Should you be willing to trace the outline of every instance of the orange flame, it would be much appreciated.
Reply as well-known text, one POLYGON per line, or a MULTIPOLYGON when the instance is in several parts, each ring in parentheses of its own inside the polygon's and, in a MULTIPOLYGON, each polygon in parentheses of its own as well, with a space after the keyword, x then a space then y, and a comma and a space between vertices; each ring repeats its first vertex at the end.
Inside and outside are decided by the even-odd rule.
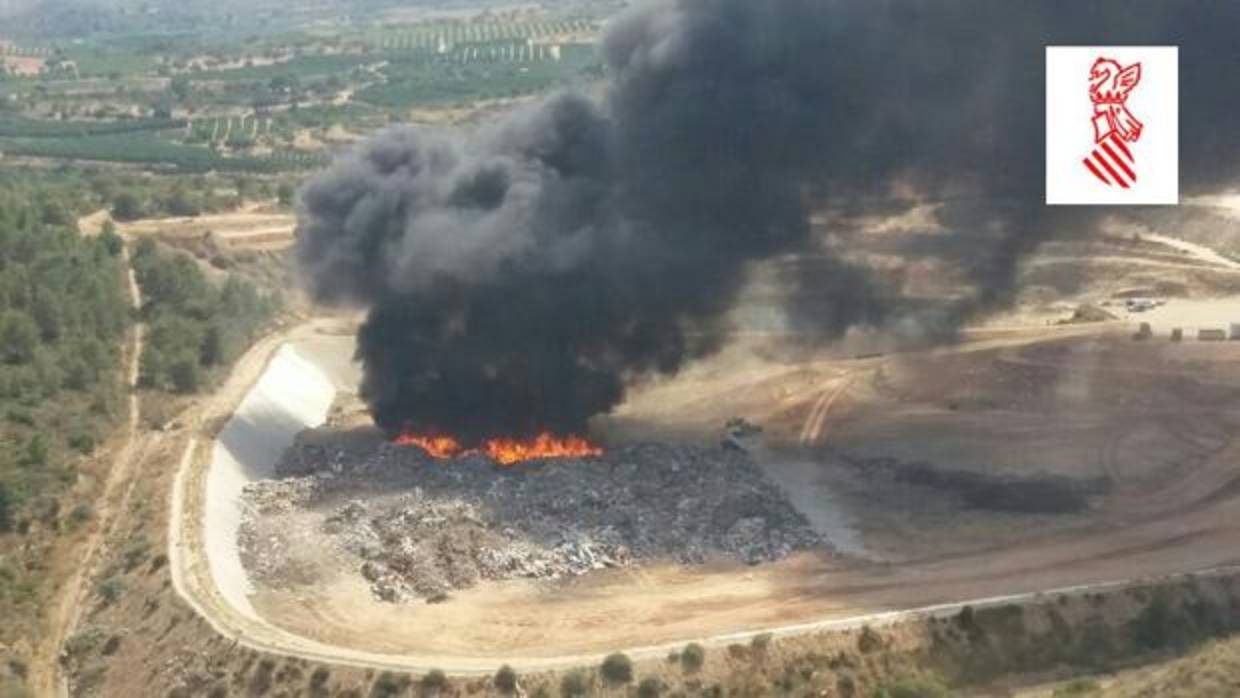
POLYGON ((584 457, 602 455, 603 449, 594 446, 584 439, 576 436, 557 437, 545 432, 532 440, 526 441, 510 439, 492 439, 483 444, 482 449, 487 455, 497 462, 505 465, 536 458, 584 457))
POLYGON ((436 436, 424 436, 407 432, 401 434, 394 439, 394 443, 401 445, 415 445, 420 447, 436 458, 444 459, 461 455, 464 451, 458 441, 453 437, 444 435, 436 436))
POLYGON ((443 459, 481 452, 501 464, 510 465, 521 461, 542 458, 581 457, 601 455, 604 451, 583 438, 571 435, 559 437, 545 432, 532 439, 515 439, 503 438, 487 440, 478 449, 464 449, 454 437, 443 435, 423 435, 407 432, 395 437, 394 442, 399 445, 416 445, 427 451, 432 457, 443 459))

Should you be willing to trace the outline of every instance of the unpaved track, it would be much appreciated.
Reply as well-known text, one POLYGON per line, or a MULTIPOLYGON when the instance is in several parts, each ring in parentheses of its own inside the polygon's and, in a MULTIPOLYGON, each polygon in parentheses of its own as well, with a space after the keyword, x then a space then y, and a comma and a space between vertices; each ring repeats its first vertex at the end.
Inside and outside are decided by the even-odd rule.
POLYGON ((1212 248, 1169 236, 1154 234, 1145 234, 1144 239, 1162 244, 1186 253, 1200 261, 1234 270, 1240 270, 1240 263, 1219 253, 1212 248))
MULTIPOLYGON (((605 651, 621 649, 637 659, 660 658, 691 640, 715 647, 742 641, 764 632, 787 636, 884 624, 921 616, 944 616, 956 613, 966 604, 976 606, 1034 601, 1047 594, 1096 592, 1191 572, 1198 574, 1240 573, 1240 503, 1218 477, 1240 454, 1240 439, 1232 440, 1211 458, 1217 462, 1192 492, 1200 495, 1173 512, 1117 528, 1098 527, 1044 535, 1019 546, 926 558, 899 565, 855 565, 807 562, 753 569, 748 575, 759 580, 731 587, 726 580, 658 570, 643 571, 641 584, 585 587, 549 602, 510 606, 499 603, 470 607, 458 598, 451 612, 486 611, 484 618, 499 627, 496 614, 503 614, 503 629, 517 627, 519 634, 486 648, 469 648, 415 624, 402 629, 397 622, 391 638, 362 637, 363 617, 338 615, 342 608, 289 607, 301 634, 237 610, 219 594, 203 553, 201 528, 207 443, 215 434, 204 430, 185 450, 173 489, 170 523, 170 566, 176 591, 219 633, 255 650, 338 664, 416 672, 437 668, 458 675, 488 674, 503 662, 528 672, 597 663, 605 651), (579 633, 592 616, 605 619, 589 633, 579 633), (658 577, 673 577, 671 586, 658 583, 658 577), (421 632, 421 641, 406 637, 421 632)), ((243 358, 222 391, 207 405, 199 424, 217 424, 235 408, 280 344, 313 331, 305 326, 263 341, 243 358)), ((937 352, 977 351, 1044 340, 1117 331, 1125 323, 1101 323, 1093 326, 976 333, 968 343, 937 352)), ((816 407, 800 428, 809 442, 820 437, 832 405, 848 389, 846 379, 808 397, 816 407)), ((880 364, 880 359, 855 362, 854 368, 880 364)), ((435 612, 427 607, 414 610, 419 616, 435 612)))
MULTIPOLYGON (((48 620, 49 633, 32 661, 31 686, 36 695, 69 695, 59 658, 61 648, 76 627, 89 593, 89 582, 94 576, 102 559, 106 541, 113 532, 118 513, 126 510, 136 480, 133 466, 141 460, 138 453, 139 402, 136 390, 144 341, 144 324, 135 323, 130 333, 125 381, 129 392, 127 404, 128 413, 124 441, 108 473, 103 492, 95 506, 96 525, 82 547, 82 560, 55 599, 48 620)), ((122 252, 131 304, 134 311, 142 309, 142 298, 131 263, 128 242, 122 252)))
MULTIPOLYGON (((561 668, 598 662, 610 636, 618 639, 605 650, 622 649, 636 658, 657 658, 693 639, 712 647, 742 641, 766 630, 782 636, 889 623, 912 617, 955 614, 965 603, 977 606, 1035 600, 1041 594, 1095 591, 1193 570, 1205 574, 1230 571, 1240 556, 1233 543, 1239 530, 1233 500, 1206 503, 1176 519, 1135 523, 1131 528, 1051 536, 1014 550, 987 551, 896 566, 826 567, 778 579, 781 571, 754 569, 753 576, 770 579, 769 590, 752 597, 724 594, 714 610, 700 606, 709 599, 701 596, 696 605, 685 597, 682 609, 700 607, 697 618, 682 622, 667 615, 661 628, 650 619, 697 584, 650 602, 658 607, 646 616, 609 615, 630 620, 600 628, 588 646, 548 616, 539 626, 537 608, 510 609, 536 625, 526 628, 525 642, 513 642, 507 651, 478 650, 473 656, 428 651, 372 651, 304 636, 236 609, 219 594, 202 551, 201 511, 206 460, 202 444, 213 436, 208 432, 188 445, 174 484, 170 524, 170 566, 176 591, 221 634, 253 649, 331 663, 416 672, 437 668, 456 675, 488 674, 504 662, 526 671, 561 668), (618 627, 646 622, 647 628, 618 627)), ((234 408, 282 342, 313 332, 308 325, 263 341, 244 357, 220 394, 212 399, 200 423, 215 424, 234 408)), ((605 594, 584 594, 574 601, 560 599, 555 613, 563 613, 566 604, 608 615, 614 601, 605 594)), ((1006 344, 1016 337, 997 336, 984 338, 979 345, 1006 344)), ((1239 440, 1219 455, 1224 460, 1240 454, 1239 440)), ((844 391, 839 383, 830 388, 823 406, 844 391)), ((1025 342, 1065 332, 1027 333, 1025 342)), ((331 618, 331 609, 323 609, 319 621, 331 618)), ((434 648, 434 638, 422 644, 434 648)), ((959 350, 976 350, 977 343, 959 350)))
POLYGON ((811 446, 819 442, 823 434, 823 428, 827 417, 834 404, 847 389, 855 378, 855 374, 850 373, 839 379, 836 385, 832 389, 824 390, 821 396, 808 416, 802 428, 799 439, 802 446, 811 446))

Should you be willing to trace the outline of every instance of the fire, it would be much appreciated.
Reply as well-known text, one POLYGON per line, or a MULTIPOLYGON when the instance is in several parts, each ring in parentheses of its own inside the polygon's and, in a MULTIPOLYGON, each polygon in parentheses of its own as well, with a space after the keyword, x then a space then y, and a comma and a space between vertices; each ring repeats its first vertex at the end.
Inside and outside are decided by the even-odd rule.
POLYGON ((502 464, 507 465, 517 462, 537 458, 580 457, 602 455, 602 449, 594 446, 584 439, 576 436, 557 437, 544 432, 533 440, 525 441, 510 439, 492 439, 483 444, 482 449, 492 459, 502 464))
POLYGON ((464 451, 459 442, 451 436, 424 436, 412 433, 403 433, 395 438, 394 442, 399 445, 415 445, 420 447, 436 458, 444 459, 461 455, 464 451))
POLYGON ((436 458, 443 459, 481 452, 502 465, 509 465, 526 460, 545 458, 580 457, 601 455, 603 450, 581 437, 572 435, 561 437, 545 432, 532 439, 521 439, 499 438, 486 441, 478 449, 466 449, 453 437, 445 435, 423 435, 407 432, 395 437, 394 442, 400 445, 417 445, 436 458))

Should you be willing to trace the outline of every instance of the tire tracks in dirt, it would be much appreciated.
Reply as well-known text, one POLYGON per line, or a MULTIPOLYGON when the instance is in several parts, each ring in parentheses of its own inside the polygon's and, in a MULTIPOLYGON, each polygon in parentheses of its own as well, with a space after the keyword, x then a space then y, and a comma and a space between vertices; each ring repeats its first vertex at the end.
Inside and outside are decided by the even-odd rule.
MULTIPOLYGON (((254 618, 229 605, 217 589, 203 552, 201 528, 208 449, 201 447, 215 437, 205 429, 211 424, 217 429, 258 379, 264 367, 281 345, 306 328, 307 324, 264 339, 242 358, 225 387, 203 407, 196 436, 185 447, 173 486, 169 522, 169 564, 176 593, 219 634, 244 647, 272 654, 347 666, 418 673, 438 668, 452 675, 471 676, 491 674, 499 664, 508 663, 522 671, 557 670, 598 663, 603 655, 590 653, 536 656, 536 648, 530 648, 531 656, 454 656, 423 653, 398 654, 357 649, 297 634, 262 618, 254 618)), ((721 647, 769 632, 778 638, 888 624, 914 619, 950 616, 967 605, 978 607, 1036 601, 1049 594, 1085 594, 1195 575, 1233 574, 1238 571, 1229 561, 1224 565, 1204 565, 1192 572, 1137 576, 1070 586, 1049 585, 1038 591, 992 596, 971 595, 958 601, 879 612, 867 612, 775 627, 683 638, 662 644, 616 647, 638 660, 659 658, 693 640, 709 647, 721 647)), ((817 396, 802 429, 806 438, 820 439, 832 406, 847 390, 853 375, 847 374, 817 396)), ((1037 567, 1011 566, 1018 578, 1037 567)), ((1138 553, 1143 549, 1136 541, 1127 552, 1138 553)), ((823 593, 817 584, 804 593, 823 593)), ((1071 582, 1070 573, 1058 578, 1071 582)), ((910 584, 909 576, 899 583, 910 584)))

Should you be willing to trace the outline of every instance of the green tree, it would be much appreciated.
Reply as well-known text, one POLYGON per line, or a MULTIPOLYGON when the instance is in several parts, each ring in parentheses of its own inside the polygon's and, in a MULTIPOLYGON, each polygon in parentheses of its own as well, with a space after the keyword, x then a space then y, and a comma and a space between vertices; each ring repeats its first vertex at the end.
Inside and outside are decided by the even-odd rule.
POLYGON ((508 665, 502 665, 496 673, 494 679, 494 685, 500 691, 506 694, 510 694, 515 692, 517 688, 518 678, 514 669, 508 665))
POLYGON ((197 355, 188 352, 184 352, 174 357, 169 363, 168 371, 174 390, 180 393, 191 393, 197 390, 201 383, 201 372, 197 355))
POLYGON ((1158 650, 1170 646, 1185 645, 1187 633, 1185 619, 1173 609, 1170 602, 1165 594, 1158 593, 1132 622, 1134 638, 1141 647, 1152 650, 1158 650))
POLYGON ((658 678, 652 677, 648 677, 640 682, 637 691, 638 698, 658 698, 662 691, 662 685, 658 678))
POLYGON ((6 532, 11 530, 13 522, 13 515, 16 508, 15 498, 10 489, 9 485, 0 480, 0 532, 6 532))
POLYGON ((121 254, 124 246, 124 240, 118 233, 115 224, 110 220, 106 220, 103 225, 99 237, 101 242, 108 253, 113 256, 117 256, 121 254))
POLYGON ((42 434, 36 433, 30 437, 26 447, 25 462, 28 466, 38 466, 47 464, 48 453, 48 449, 42 434))
POLYGON ((699 643, 690 643, 685 648, 680 656, 682 667, 686 672, 697 672, 702 668, 705 658, 705 650, 699 643))
POLYGON ((589 681, 584 673, 580 671, 571 671, 562 677, 560 685, 560 692, 561 698, 580 698, 586 695, 589 689, 589 681))
POLYGON ((218 323, 213 323, 207 327, 202 342, 200 356, 201 363, 205 366, 215 366, 220 364, 224 361, 225 351, 225 329, 218 323))
POLYGON ((51 288, 40 289, 34 297, 32 310, 33 318, 38 328, 40 338, 43 342, 50 343, 60 338, 64 329, 64 322, 63 315, 66 305, 66 299, 60 296, 51 288))
POLYGON ((183 76, 179 76, 172 79, 169 86, 169 90, 178 101, 183 102, 189 98, 192 92, 192 86, 190 80, 183 76))
POLYGON ((296 190, 292 184, 287 182, 281 182, 277 188, 277 199, 279 204, 283 206, 291 206, 294 202, 296 194, 296 190))
POLYGON ((93 381, 90 368, 80 356, 70 356, 65 358, 63 362, 64 376, 64 387, 71 390, 80 391, 85 390, 93 381))
POLYGON ((184 187, 178 186, 162 202, 163 209, 169 214, 173 216, 188 217, 201 215, 202 209, 201 202, 184 187))
POLYGON ((158 345, 148 342, 140 359, 138 383, 143 388, 159 388, 163 386, 168 368, 168 362, 162 350, 158 345))
POLYGON ((8 310, 0 319, 0 351, 7 362, 15 364, 27 364, 32 360, 38 345, 38 328, 35 322, 26 314, 16 310, 8 310))
POLYGON ((144 213, 144 207, 140 198, 132 192, 128 191, 120 192, 113 200, 112 205, 112 215, 115 219, 123 221, 131 221, 143 217, 144 213))
POLYGON ((428 693, 437 693, 443 691, 448 685, 448 681, 445 673, 441 670, 437 669, 433 669, 424 675, 420 681, 421 688, 428 693))
POLYGON ((604 659, 600 668, 603 678, 611 683, 624 684, 631 682, 633 677, 633 667, 630 658, 622 653, 612 653, 604 659))

